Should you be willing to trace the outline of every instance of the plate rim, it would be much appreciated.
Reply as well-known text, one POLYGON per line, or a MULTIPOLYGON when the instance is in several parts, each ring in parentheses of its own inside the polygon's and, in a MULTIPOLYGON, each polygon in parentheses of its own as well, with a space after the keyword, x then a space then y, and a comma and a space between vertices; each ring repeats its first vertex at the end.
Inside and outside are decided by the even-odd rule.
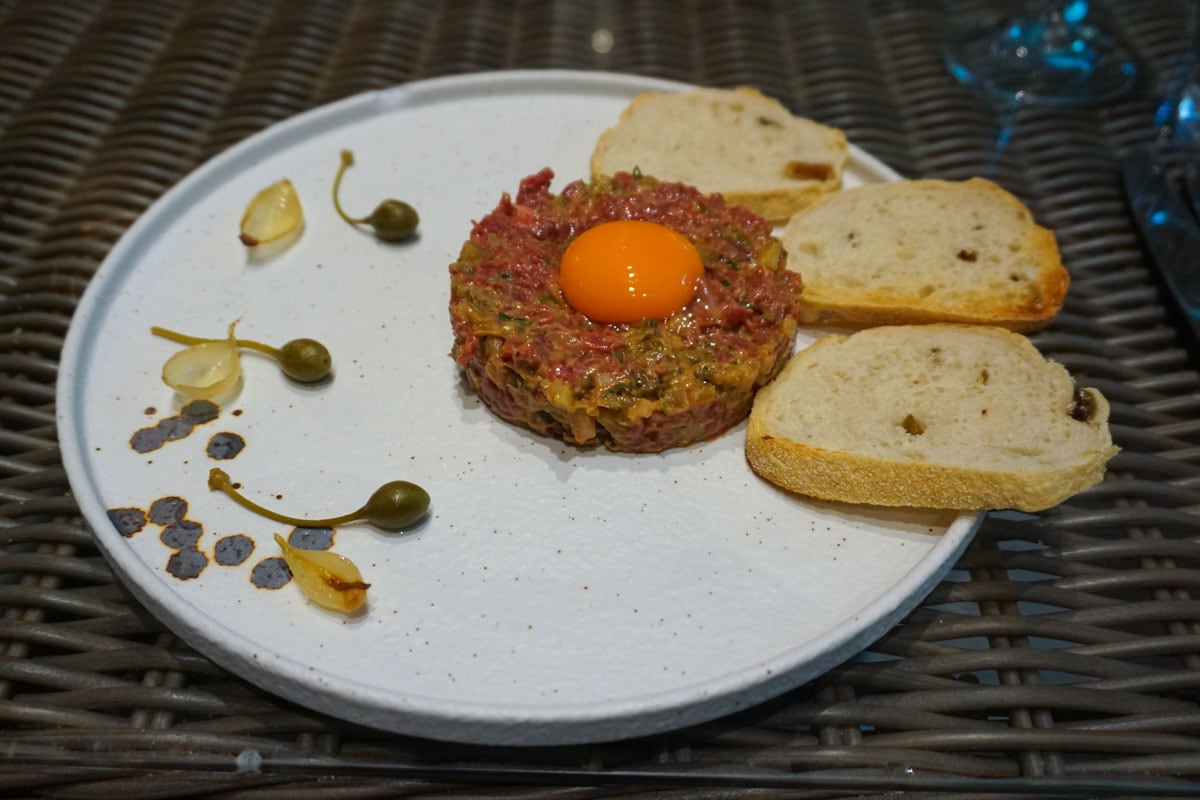
MULTIPOLYGON (((829 670, 879 637, 918 605, 954 564, 982 520, 983 513, 959 512, 920 563, 860 611, 843 629, 780 652, 772 658, 702 682, 620 699, 541 706, 460 701, 352 683, 352 690, 335 693, 312 678, 311 665, 265 648, 255 667, 238 656, 259 647, 171 590, 165 600, 146 586, 166 582, 137 557, 118 552, 116 534, 103 535, 107 514, 82 443, 75 387, 82 384, 90 366, 83 361, 93 321, 135 258, 145 231, 154 231, 162 219, 229 168, 283 138, 288 141, 428 102, 446 102, 449 97, 519 89, 525 92, 586 91, 630 98, 639 91, 696 89, 694 84, 627 73, 599 71, 529 69, 455 74, 361 93, 299 113, 263 129, 200 164, 150 204, 112 247, 90 280, 74 312, 64 341, 56 387, 56 419, 63 462, 73 495, 99 549, 130 591, 165 624, 212 661, 272 693, 333 716, 395 732, 466 743, 532 745, 590 743, 657 733, 707 721, 769 699, 829 670), (767 666, 784 661, 781 669, 767 666), (800 658, 809 649, 817 654, 800 658)), ((894 179, 900 176, 879 159, 851 143, 850 158, 867 172, 894 179)))

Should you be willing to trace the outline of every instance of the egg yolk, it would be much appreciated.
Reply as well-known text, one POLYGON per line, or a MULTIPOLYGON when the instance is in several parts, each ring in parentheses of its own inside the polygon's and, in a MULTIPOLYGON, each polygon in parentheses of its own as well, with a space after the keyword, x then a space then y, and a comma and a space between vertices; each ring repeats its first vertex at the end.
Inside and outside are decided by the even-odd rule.
POLYGON ((589 229, 574 239, 566 249, 560 265, 560 284, 566 300, 572 307, 598 322, 615 323, 664 318, 684 307, 694 296, 697 281, 705 272, 699 253, 687 237, 663 225, 647 221, 623 220, 604 223, 589 229))

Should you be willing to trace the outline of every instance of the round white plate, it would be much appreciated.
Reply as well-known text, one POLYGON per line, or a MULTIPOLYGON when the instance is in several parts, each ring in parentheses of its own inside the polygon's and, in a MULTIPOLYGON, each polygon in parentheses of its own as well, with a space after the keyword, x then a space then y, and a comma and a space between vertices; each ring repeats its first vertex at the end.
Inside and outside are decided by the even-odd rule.
MULTIPOLYGON (((556 189, 585 174, 592 143, 637 92, 680 85, 605 73, 505 72, 433 80, 351 98, 275 125, 207 163, 161 198, 111 251, 80 304, 63 352, 57 402, 63 456, 79 505, 110 562, 144 603, 187 641, 221 665, 266 689, 326 713, 396 732, 467 742, 527 745, 611 740, 675 728, 724 715, 788 690, 838 664, 884 633, 928 593, 966 545, 978 519, 972 514, 872 509, 811 502, 778 490, 750 472, 743 455, 744 426, 704 444, 648 457, 578 450, 496 420, 463 386, 449 357, 448 268, 472 226, 525 176, 551 165, 556 189), (307 604, 295 586, 257 587, 255 565, 279 555, 271 534, 289 532, 205 488, 210 466, 220 465, 258 501, 300 515, 336 514, 356 508, 383 482, 401 477, 424 485, 433 498, 428 520, 400 536, 357 525, 337 529, 333 548, 356 562, 371 585, 367 612, 346 618, 307 604), (151 324, 218 338, 239 317, 238 335, 278 345, 301 335, 322 340, 334 354, 335 379, 307 389, 287 382, 269 359, 245 353, 243 386, 216 419, 145 453, 130 446, 135 433, 179 414, 178 401, 158 376, 177 345, 149 334, 151 324), (236 234, 245 205, 259 189, 285 176, 295 183, 305 210, 306 229, 293 247, 263 264, 250 261, 236 234), (354 213, 366 213, 385 197, 406 198, 422 215, 419 239, 389 246, 337 218, 329 195, 342 148, 357 158, 343 181, 342 202, 354 213), (171 561, 184 542, 151 521, 134 535, 122 536, 107 515, 111 509, 142 509, 167 496, 183 498, 199 554, 171 561), (217 461, 206 452, 217 433, 240 434, 246 446, 235 458, 217 461), (224 548, 239 534, 256 544, 248 559, 230 565, 224 548)), ((855 148, 846 185, 896 178, 886 166, 855 148)))

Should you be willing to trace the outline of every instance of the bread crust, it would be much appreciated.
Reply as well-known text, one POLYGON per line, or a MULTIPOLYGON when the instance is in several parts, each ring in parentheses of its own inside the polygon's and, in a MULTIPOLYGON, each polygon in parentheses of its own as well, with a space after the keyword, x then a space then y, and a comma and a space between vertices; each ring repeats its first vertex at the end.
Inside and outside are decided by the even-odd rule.
POLYGON ((849 453, 828 451, 773 436, 752 416, 747 429, 746 456, 753 470, 762 477, 789 491, 824 500, 895 507, 941 508, 962 510, 1013 509, 1030 512, 1045 510, 1100 482, 1114 450, 1098 452, 1087 460, 1072 467, 1017 474, 994 470, 973 470, 932 463, 901 463, 849 453))
MULTIPOLYGON (((759 393, 749 419, 744 452, 751 467, 760 476, 789 491, 825 500, 888 506, 974 510, 1008 508, 1032 512, 1050 508, 1103 480, 1107 463, 1118 450, 1107 434, 1108 403, 1096 389, 1081 389, 1087 399, 1089 431, 1086 446, 1063 455, 1057 464, 1045 464, 1033 459, 1017 459, 1008 469, 986 463, 976 467, 938 461, 936 453, 924 460, 889 458, 866 452, 874 442, 864 442, 859 453, 854 445, 833 449, 787 436, 773 423, 788 412, 790 402, 827 404, 808 376, 819 370, 839 369, 820 358, 823 350, 843 343, 850 337, 832 334, 797 354, 774 383, 759 393)), ((1024 337, 996 327, 933 325, 913 327, 872 329, 871 336, 886 336, 895 329, 916 342, 923 328, 936 333, 982 337, 990 348, 1008 348, 1025 359, 1041 357, 1024 337)), ((909 405, 907 386, 859 386, 848 372, 847 391, 850 396, 878 392, 894 400, 897 409, 909 405)), ((1056 372, 1066 376, 1059 365, 1044 361, 1037 375, 1051 382, 1056 372)), ((837 356, 842 362, 851 355, 843 349, 837 356)), ((980 439, 980 450, 988 443, 980 439)), ((975 435, 987 437, 982 429, 975 435)))
MULTIPOLYGON (((915 259, 929 265, 925 284, 913 281, 900 288, 890 284, 884 287, 866 277, 858 286, 841 285, 825 277, 834 266, 816 267, 812 256, 806 255, 804 242, 819 236, 829 236, 829 226, 823 224, 819 233, 811 231, 806 221, 818 221, 827 210, 855 195, 844 192, 824 197, 792 219, 782 238, 789 253, 789 267, 802 273, 806 286, 801 311, 801 324, 846 324, 857 327, 948 322, 1001 326, 1018 332, 1031 332, 1045 327, 1061 309, 1070 284, 1053 231, 1035 223, 1030 213, 1021 201, 993 182, 979 177, 959 183, 932 179, 887 184, 889 194, 911 187, 913 191, 956 192, 955 200, 966 192, 1001 210, 998 214, 1014 214, 1028 221, 1022 227, 1021 253, 1030 256, 1028 265, 1022 258, 1020 269, 1032 268, 1033 277, 1016 288, 988 286, 981 278, 977 287, 957 291, 950 297, 924 291, 930 285, 957 280, 956 276, 939 274, 936 260, 928 252, 934 245, 927 245, 915 259)), ((952 241, 970 241, 973 231, 962 231, 935 245, 944 248, 952 246, 952 241)), ((887 272, 899 257, 889 252, 877 258, 877 265, 887 272)), ((861 263, 846 263, 844 273, 861 272, 861 263)), ((1002 272, 1009 264, 1003 261, 993 272, 1002 272)), ((846 220, 849 214, 837 214, 838 220, 846 220)), ((961 264, 962 269, 975 269, 974 265, 961 264)))
MULTIPOLYGON (((636 163, 614 163, 613 149, 629 134, 629 128, 640 115, 653 112, 654 106, 677 93, 651 91, 637 95, 621 113, 617 123, 603 132, 597 140, 589 164, 593 179, 623 171, 636 169, 660 179, 688 183, 708 193, 720 193, 728 203, 745 206, 771 222, 783 222, 802 209, 840 188, 849 148, 845 134, 840 130, 792 114, 783 104, 753 88, 744 86, 731 89, 704 88, 685 93, 686 96, 709 100, 713 103, 740 101, 757 110, 770 114, 773 121, 802 130, 809 136, 821 140, 820 162, 813 165, 829 170, 825 178, 788 178, 781 168, 778 175, 757 177, 758 185, 753 188, 733 187, 709 176, 702 166, 687 170, 685 175, 675 171, 660 172, 656 168, 659 155, 652 146, 644 146, 636 163)), ((731 131, 717 147, 674 141, 675 146, 695 147, 692 155, 699 166, 720 156, 720 152, 733 159, 739 158, 740 138, 731 131)), ((747 169, 744 174, 754 174, 757 170, 747 169)))

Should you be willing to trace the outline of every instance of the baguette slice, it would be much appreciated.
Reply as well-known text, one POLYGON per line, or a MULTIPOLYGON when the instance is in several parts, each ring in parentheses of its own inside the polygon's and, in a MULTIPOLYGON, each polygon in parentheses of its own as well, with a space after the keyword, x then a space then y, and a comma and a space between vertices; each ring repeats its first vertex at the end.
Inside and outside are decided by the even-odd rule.
POLYGON ((966 181, 917 180, 868 185, 838 192, 791 219, 782 237, 791 268, 801 273, 805 282, 801 323, 869 325, 941 322, 959 322, 996 325, 1025 332, 1045 326, 1060 309, 1070 282, 1052 232, 1034 222, 1032 214, 1018 199, 991 181, 974 177, 966 181))
POLYGON ((973 510, 1007 508, 1033 511, 1049 508, 1102 480, 1107 462, 1116 452, 1107 427, 1109 405, 1097 389, 1076 387, 1063 365, 1044 359, 1026 337, 998 327, 938 324, 921 326, 885 326, 824 338, 792 357, 780 375, 757 395, 749 420, 746 445, 748 462, 759 475, 788 490, 823 499, 867 504, 973 510))
POLYGON ((781 222, 819 198, 840 188, 848 153, 847 139, 841 131, 795 115, 779 102, 753 89, 701 89, 689 92, 649 92, 638 95, 622 113, 618 123, 601 134, 595 146, 590 165, 593 178, 636 169, 659 180, 691 184, 706 193, 721 193, 729 203, 745 206, 770 221, 781 222))

